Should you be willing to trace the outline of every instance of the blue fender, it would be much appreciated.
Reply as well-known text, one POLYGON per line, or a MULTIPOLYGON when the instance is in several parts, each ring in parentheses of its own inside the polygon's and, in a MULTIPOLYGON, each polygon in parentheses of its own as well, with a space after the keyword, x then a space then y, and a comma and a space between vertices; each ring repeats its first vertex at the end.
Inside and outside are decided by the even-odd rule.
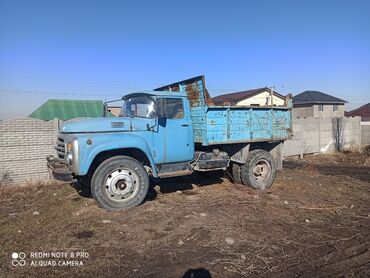
POLYGON ((79 170, 79 175, 86 175, 94 159, 102 152, 119 149, 126 148, 134 148, 139 150, 143 152, 147 157, 151 165, 152 170, 155 177, 157 176, 157 173, 151 150, 145 138, 144 139, 145 135, 143 136, 138 133, 124 132, 117 132, 119 133, 96 134, 84 134, 78 137, 80 147, 79 160, 80 164, 78 168, 79 170), (91 146, 86 143, 89 138, 92 142, 91 146))

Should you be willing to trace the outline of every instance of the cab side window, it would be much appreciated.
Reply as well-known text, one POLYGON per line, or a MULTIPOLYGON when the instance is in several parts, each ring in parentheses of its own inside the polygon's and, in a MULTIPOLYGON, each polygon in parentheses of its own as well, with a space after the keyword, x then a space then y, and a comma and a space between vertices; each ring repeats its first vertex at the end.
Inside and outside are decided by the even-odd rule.
POLYGON ((157 99, 157 114, 159 118, 174 119, 180 119, 184 118, 184 113, 183 100, 179 98, 161 98, 157 99))

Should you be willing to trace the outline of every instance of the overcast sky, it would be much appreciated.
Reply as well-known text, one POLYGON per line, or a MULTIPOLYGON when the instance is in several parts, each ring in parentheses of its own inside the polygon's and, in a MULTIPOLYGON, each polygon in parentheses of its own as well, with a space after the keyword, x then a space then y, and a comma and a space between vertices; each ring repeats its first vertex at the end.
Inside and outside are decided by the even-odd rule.
POLYGON ((212 95, 275 85, 277 92, 297 94, 305 90, 318 90, 349 101, 345 108, 349 110, 370 102, 370 1, 314 1, 286 0, 244 1, 145 1, 141 0, 131 1, 29 1, 0 0, 0 119, 27 115, 49 98, 76 99, 113 99, 130 92, 151 89, 164 84, 202 74, 206 76, 207 87, 212 95))

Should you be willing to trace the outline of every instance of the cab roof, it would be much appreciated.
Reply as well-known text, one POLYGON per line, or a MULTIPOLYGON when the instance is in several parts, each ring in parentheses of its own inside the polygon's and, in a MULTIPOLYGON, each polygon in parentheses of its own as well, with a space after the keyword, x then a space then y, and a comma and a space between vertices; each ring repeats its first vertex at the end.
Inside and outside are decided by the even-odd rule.
POLYGON ((139 96, 147 95, 152 96, 168 96, 181 97, 185 97, 187 96, 185 92, 171 91, 143 91, 145 92, 141 92, 131 93, 126 95, 121 98, 124 100, 125 100, 132 97, 139 96))

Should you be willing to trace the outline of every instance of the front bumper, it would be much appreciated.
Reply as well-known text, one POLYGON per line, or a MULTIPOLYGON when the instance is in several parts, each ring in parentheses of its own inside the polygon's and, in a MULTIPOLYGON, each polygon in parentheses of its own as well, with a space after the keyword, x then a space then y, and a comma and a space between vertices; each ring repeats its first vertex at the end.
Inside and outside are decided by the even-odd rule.
POLYGON ((71 182, 73 180, 72 175, 72 173, 68 165, 64 163, 64 161, 55 157, 51 155, 46 158, 47 160, 47 167, 50 169, 54 179, 61 181, 67 182, 71 182))

